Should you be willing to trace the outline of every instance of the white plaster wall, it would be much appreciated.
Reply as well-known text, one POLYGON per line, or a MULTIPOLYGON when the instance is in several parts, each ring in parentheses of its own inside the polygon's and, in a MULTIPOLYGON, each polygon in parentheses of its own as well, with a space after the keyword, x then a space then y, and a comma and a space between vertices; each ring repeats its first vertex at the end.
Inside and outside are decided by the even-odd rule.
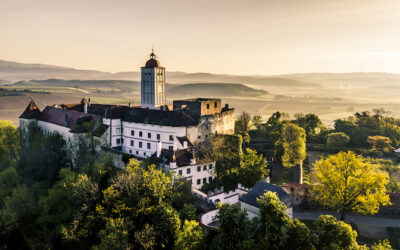
POLYGON ((123 121, 122 124, 123 138, 122 151, 126 153, 145 158, 149 157, 157 151, 158 143, 157 134, 160 134, 160 140, 162 144, 162 148, 165 149, 176 146, 176 149, 183 149, 176 137, 186 136, 186 127, 175 127, 147 124, 128 122, 123 121), (169 141, 171 134, 173 137, 173 141, 169 141), (142 142, 142 148, 139 147, 139 142, 142 142), (147 143, 150 143, 150 149, 147 148, 147 143), (151 138, 148 138, 148 133, 151 133, 151 138), (135 131, 133 137, 132 135, 131 130, 135 131), (131 140, 133 140, 133 146, 131 146, 131 140), (142 137, 139 136, 142 131, 142 137))
POLYGON ((210 183, 210 177, 214 180, 215 162, 210 163, 198 164, 175 168, 174 169, 168 168, 168 169, 174 173, 176 177, 180 176, 184 178, 188 179, 192 181, 192 187, 196 188, 197 189, 201 189, 204 183, 210 183), (198 167, 200 167, 200 171, 198 171, 198 167), (188 173, 188 169, 190 169, 190 173, 188 173), (205 166, 206 170, 203 170, 205 166), (205 182, 204 181, 204 177, 205 179, 206 177, 205 182), (211 165, 211 170, 210 168, 211 165))
POLYGON ((41 127, 42 133, 47 134, 58 132, 63 138, 67 143, 67 144, 72 142, 71 141, 73 138, 74 134, 69 132, 71 130, 67 127, 66 127, 50 123, 42 121, 37 121, 37 124, 40 129, 41 127))

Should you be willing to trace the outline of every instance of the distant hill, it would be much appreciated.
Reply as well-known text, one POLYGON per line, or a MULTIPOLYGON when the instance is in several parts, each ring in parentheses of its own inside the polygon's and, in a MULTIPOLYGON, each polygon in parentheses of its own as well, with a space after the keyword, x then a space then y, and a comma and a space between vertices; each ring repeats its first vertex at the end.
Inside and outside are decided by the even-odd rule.
POLYGON ((212 97, 232 97, 236 96, 245 97, 252 97, 264 95, 268 94, 268 92, 264 90, 254 89, 242 84, 224 83, 193 83, 191 84, 187 84, 181 85, 174 87, 171 86, 168 90, 168 95, 177 96, 189 96, 212 97))
POLYGON ((43 86, 66 87, 70 87, 91 88, 106 88, 125 89, 133 91, 140 90, 140 83, 136 81, 118 80, 73 80, 51 79, 44 80, 40 80, 20 81, 13 84, 19 86, 43 86))
POLYGON ((108 77, 112 74, 105 72, 90 70, 80 70, 71 68, 63 67, 41 64, 29 64, 0 60, 0 79, 11 81, 15 81, 37 79, 41 80, 50 78, 73 79, 100 79, 104 77, 108 77))
MULTIPOLYGON (((233 83, 244 84, 248 86, 270 90, 278 88, 290 89, 295 88, 310 89, 327 88, 359 88, 388 85, 400 86, 400 74, 394 74, 379 72, 330 73, 310 73, 290 74, 271 76, 265 76, 251 75, 247 76, 220 74, 202 73, 169 72, 168 71, 166 77, 167 82, 173 84, 202 83, 233 83)), ((0 84, 4 84, 4 82, 14 82, 24 80, 24 81, 33 79, 38 80, 43 80, 53 78, 68 80, 109 80, 140 81, 140 72, 137 71, 113 73, 93 70, 85 70, 41 64, 29 64, 0 60, 0 80, 0 84)))
MULTIPOLYGON (((0 79, 16 82, 16 81, 39 80, 45 80, 50 78, 68 80, 119 80, 140 81, 140 73, 135 71, 129 72, 121 72, 113 74, 112 73, 92 70, 82 70, 71 68, 55 66, 43 64, 27 64, 0 60, 0 79)), ((286 78, 280 77, 256 76, 241 76, 221 74, 201 73, 167 72, 166 79, 168 83, 175 84, 198 83, 234 83, 258 86, 263 87, 275 86, 276 87, 310 87, 308 88, 318 87, 319 85, 314 83, 286 78)))

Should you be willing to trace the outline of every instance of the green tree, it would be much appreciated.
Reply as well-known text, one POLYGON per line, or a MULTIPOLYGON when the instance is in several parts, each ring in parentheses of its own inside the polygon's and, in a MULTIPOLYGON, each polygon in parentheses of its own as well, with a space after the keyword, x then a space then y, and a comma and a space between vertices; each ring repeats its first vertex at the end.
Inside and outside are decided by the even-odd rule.
POLYGON ((277 142, 277 146, 283 148, 282 162, 283 166, 291 168, 292 167, 297 166, 297 171, 293 171, 294 175, 294 181, 299 183, 303 183, 302 164, 306 157, 306 137, 304 129, 294 124, 289 123, 283 125, 283 127, 280 140, 277 142))
POLYGON ((255 115, 253 116, 251 121, 254 126, 258 129, 260 129, 262 125, 263 119, 261 115, 255 115))
POLYGON ((314 249, 313 245, 312 245, 308 228, 301 222, 297 220, 292 220, 286 213, 287 207, 281 202, 276 193, 268 191, 262 197, 256 200, 260 206, 260 225, 257 233, 256 234, 256 240, 258 249, 314 249))
POLYGON ((20 139, 19 135, 19 131, 16 126, 14 126, 12 122, 8 121, 0 121, 0 171, 6 168, 11 166, 15 166, 19 160, 20 139))
POLYGON ((211 249, 250 249, 253 243, 249 233, 249 228, 250 222, 247 218, 247 214, 244 210, 243 212, 238 205, 233 205, 226 203, 219 203, 217 207, 219 210, 216 216, 216 220, 220 222, 220 226, 218 227, 217 234, 212 242, 211 249))
POLYGON ((361 156, 350 151, 348 152, 343 152, 323 158, 314 164, 313 180, 316 185, 314 185, 312 192, 314 198, 323 205, 332 208, 341 213, 341 220, 345 220, 345 212, 350 211, 366 214, 374 214, 378 212, 380 206, 385 206, 390 204, 389 197, 386 193, 386 186, 388 182, 388 174, 380 170, 377 166, 372 164, 361 156))
POLYGON ((196 207, 194 205, 190 204, 184 204, 183 208, 180 210, 179 211, 181 221, 190 220, 196 220, 196 207))
POLYGON ((343 249, 349 249, 347 250, 358 249, 359 246, 356 241, 357 237, 357 233, 350 225, 343 222, 344 221, 339 221, 334 217, 330 215, 321 215, 315 223, 317 231, 319 235, 319 243, 322 249, 332 250, 343 249))
POLYGON ((177 239, 175 244, 174 249, 179 250, 185 250, 189 249, 198 250, 204 249, 204 244, 205 234, 203 230, 195 220, 185 220, 182 229, 178 233, 177 239))
POLYGON ((318 116, 310 113, 311 114, 302 115, 304 114, 299 114, 297 115, 295 120, 291 121, 294 123, 304 129, 306 134, 307 139, 310 139, 315 137, 316 135, 316 128, 317 128, 322 125, 322 123, 318 116))
POLYGON ((246 154, 243 155, 241 162, 241 164, 238 175, 239 175, 239 181, 244 187, 251 188, 259 181, 264 179, 269 173, 268 164, 262 154, 258 155, 256 150, 251 150, 253 149, 246 148, 246 154))
POLYGON ((350 137, 343 132, 333 132, 335 133, 330 133, 327 138, 327 142, 326 143, 328 148, 335 149, 341 149, 346 146, 349 141, 350 141, 350 137))
POLYGON ((371 146, 371 151, 378 155, 378 156, 382 156, 385 152, 386 153, 392 152, 393 149, 392 142, 389 137, 380 136, 376 135, 378 136, 369 136, 367 140, 367 141, 371 146))
POLYGON ((240 132, 242 131, 246 132, 249 130, 250 126, 251 118, 250 114, 244 111, 243 111, 238 118, 235 124, 235 130, 236 132, 240 132))

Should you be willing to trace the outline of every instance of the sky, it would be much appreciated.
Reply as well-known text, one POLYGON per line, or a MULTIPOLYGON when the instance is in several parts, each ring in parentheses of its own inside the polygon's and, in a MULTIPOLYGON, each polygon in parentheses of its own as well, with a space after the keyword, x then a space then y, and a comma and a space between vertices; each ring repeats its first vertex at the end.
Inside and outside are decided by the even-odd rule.
POLYGON ((200 0, 144 0, 140 1, 132 0, 0 0, 0 59, 28 63, 40 63, 86 69, 92 69, 112 72, 137 71, 145 64, 153 45, 160 63, 170 71, 203 72, 243 75, 270 75, 292 73, 321 72, 385 72, 400 73, 400 0, 200 0))

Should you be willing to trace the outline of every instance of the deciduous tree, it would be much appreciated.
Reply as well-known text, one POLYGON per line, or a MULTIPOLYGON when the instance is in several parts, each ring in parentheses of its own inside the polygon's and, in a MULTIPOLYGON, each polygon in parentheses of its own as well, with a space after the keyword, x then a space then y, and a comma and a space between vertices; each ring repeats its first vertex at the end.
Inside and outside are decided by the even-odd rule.
POLYGON ((326 143, 328 148, 335 149, 343 149, 343 147, 345 147, 350 140, 350 137, 343 132, 333 132, 335 133, 330 133, 327 138, 327 142, 326 143))
POLYGON ((293 171, 294 175, 294 181, 301 183, 303 182, 302 171, 302 164, 306 157, 306 137, 304 129, 294 124, 289 123, 283 125, 283 127, 280 139, 277 143, 277 147, 282 147, 283 150, 282 161, 283 166, 287 167, 291 167, 298 166, 297 171, 293 171))
POLYGON ((389 197, 386 193, 386 186, 388 182, 388 174, 381 170, 375 165, 372 164, 361 156, 354 153, 350 151, 343 152, 323 158, 314 164, 313 179, 315 184, 313 188, 313 197, 323 205, 334 209, 342 214, 340 219, 344 220, 346 211, 351 211, 366 214, 374 214, 378 212, 380 206, 385 206, 390 204, 389 197))

